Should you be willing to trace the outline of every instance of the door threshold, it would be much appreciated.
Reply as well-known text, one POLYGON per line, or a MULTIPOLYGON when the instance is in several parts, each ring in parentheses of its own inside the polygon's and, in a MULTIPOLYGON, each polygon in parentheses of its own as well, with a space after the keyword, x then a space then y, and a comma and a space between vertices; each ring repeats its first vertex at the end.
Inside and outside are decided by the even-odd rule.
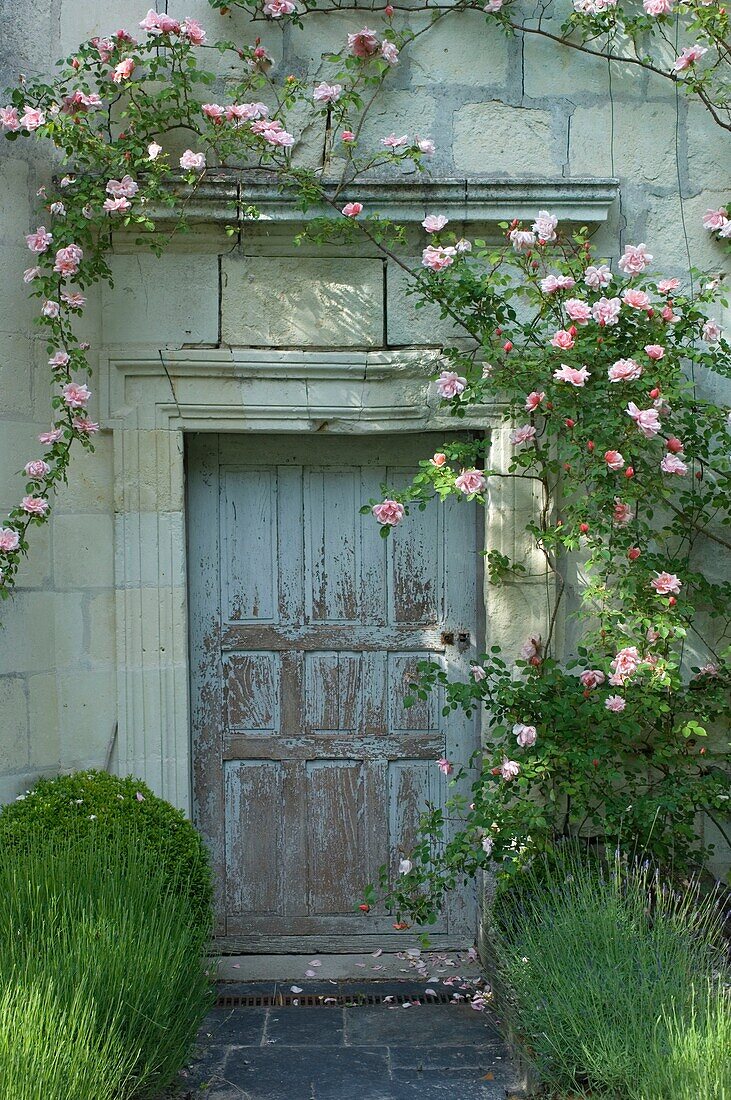
MULTIPOLYGON (((405 957, 406 951, 400 953, 384 952, 377 957, 370 953, 304 955, 298 954, 212 956, 211 961, 215 966, 217 981, 254 982, 281 982, 300 987, 306 993, 312 983, 351 981, 359 982, 392 980, 409 981, 420 980, 416 966, 405 957), (306 977, 307 971, 312 971, 315 977, 306 977)), ((428 967, 428 977, 438 974, 442 977, 458 974, 465 977, 480 975, 480 964, 470 961, 465 952, 435 950, 422 952, 428 967)))

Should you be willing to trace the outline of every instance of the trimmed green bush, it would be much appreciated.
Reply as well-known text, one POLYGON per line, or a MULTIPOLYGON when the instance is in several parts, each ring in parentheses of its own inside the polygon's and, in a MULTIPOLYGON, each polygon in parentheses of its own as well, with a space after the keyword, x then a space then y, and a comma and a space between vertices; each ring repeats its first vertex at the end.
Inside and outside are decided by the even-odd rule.
POLYGON ((723 915, 716 896, 703 897, 698 884, 686 883, 676 891, 648 866, 618 860, 607 869, 570 848, 549 865, 539 863, 525 874, 519 890, 503 892, 495 905, 495 947, 506 992, 508 1017, 529 1061, 551 1096, 572 1093, 624 1100, 731 1100, 731 1061, 728 1057, 731 1011, 728 992, 729 970, 722 927, 723 915))
POLYGON ((0 847, 0 1100, 126 1100, 155 1097, 174 1080, 187 1057, 213 996, 204 964, 207 936, 181 885, 140 835, 121 828, 107 838, 88 833, 68 839, 38 834, 32 848, 0 847))
POLYGON ((32 849, 40 837, 86 838, 93 835, 102 840, 111 840, 119 831, 138 838, 157 859, 179 889, 186 894, 201 925, 210 928, 212 903, 212 880, 208 856, 200 836, 182 812, 154 794, 146 784, 133 777, 120 778, 105 772, 84 771, 51 779, 41 779, 22 799, 0 809, 0 847, 23 851, 32 849))

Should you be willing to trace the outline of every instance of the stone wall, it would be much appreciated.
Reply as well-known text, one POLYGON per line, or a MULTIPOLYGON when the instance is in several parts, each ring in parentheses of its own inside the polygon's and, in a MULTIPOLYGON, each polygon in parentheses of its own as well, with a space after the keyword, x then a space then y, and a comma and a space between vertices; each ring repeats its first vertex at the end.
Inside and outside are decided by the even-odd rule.
MULTIPOLYGON (((475 15, 448 19, 422 36, 399 65, 365 126, 364 141, 396 130, 434 138, 438 148, 430 168, 436 179, 562 179, 617 177, 619 196, 597 224, 596 239, 608 258, 618 256, 624 242, 646 241, 666 274, 685 275, 690 261, 711 270, 723 267, 725 250, 699 225, 702 211, 728 198, 729 143, 702 108, 676 96, 667 81, 571 53, 540 40, 510 41, 475 15)), ((404 277, 375 254, 304 252, 293 247, 293 226, 248 229, 232 242, 218 225, 179 239, 160 261, 120 240, 112 263, 116 284, 93 295, 87 311, 88 338, 99 354, 100 374, 92 385, 103 401, 92 411, 108 429, 112 381, 105 376, 110 356, 162 359, 176 349, 222 347, 359 349, 432 345, 452 331, 404 296, 404 277)), ((49 525, 33 534, 33 548, 13 599, 3 606, 0 634, 0 799, 11 799, 40 773, 115 762, 114 735, 118 719, 117 622, 112 533, 115 509, 112 431, 99 436, 95 455, 76 458, 49 525)), ((25 141, 0 144, 0 508, 11 506, 23 484, 14 472, 36 454, 35 434, 47 427, 49 390, 43 341, 39 339, 20 274, 28 262, 22 235, 37 224, 35 192, 52 170, 47 148, 25 141)), ((51 74, 55 56, 70 53, 79 40, 124 26, 134 29, 147 6, 124 0, 113 8, 96 0, 22 0, 14 5, 0 49, 0 85, 12 82, 20 74, 51 74)), ((214 38, 261 34, 280 71, 318 80, 330 75, 321 55, 369 18, 347 14, 312 17, 303 31, 218 15, 202 0, 169 0, 170 15, 198 17, 214 38)), ((537 604, 530 587, 506 597, 490 595, 490 619, 496 639, 515 645, 535 623, 537 604)), ((302 134, 297 158, 310 161, 322 144, 322 134, 310 125, 302 134)), ((205 59, 218 70, 222 92, 233 73, 217 53, 205 59)), ((504 535, 517 501, 496 501, 504 535)), ((414 256, 421 245, 412 233, 414 256)))

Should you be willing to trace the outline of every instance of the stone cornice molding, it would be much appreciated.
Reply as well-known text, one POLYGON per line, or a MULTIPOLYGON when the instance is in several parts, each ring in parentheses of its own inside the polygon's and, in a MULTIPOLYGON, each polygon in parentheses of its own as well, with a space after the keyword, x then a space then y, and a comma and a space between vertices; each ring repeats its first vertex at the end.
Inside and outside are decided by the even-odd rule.
MULTIPOLYGON (((419 223, 428 212, 446 212, 453 222, 464 224, 487 224, 514 218, 533 219, 539 209, 548 209, 562 221, 577 224, 598 224, 606 221, 619 192, 619 181, 613 178, 449 179, 433 180, 421 176, 413 180, 395 179, 373 179, 345 189, 338 195, 338 204, 358 199, 371 212, 403 224, 419 223)), ((291 193, 284 192, 269 180, 236 180, 226 172, 217 177, 210 177, 196 190, 175 188, 174 192, 183 201, 186 219, 191 223, 223 224, 240 226, 272 223, 285 226, 302 225, 316 217, 333 213, 327 206, 313 206, 305 212, 291 193), (261 216, 257 219, 246 215, 246 207, 255 207, 261 216)), ((155 220, 164 224, 178 219, 180 210, 162 207, 150 211, 155 220)))

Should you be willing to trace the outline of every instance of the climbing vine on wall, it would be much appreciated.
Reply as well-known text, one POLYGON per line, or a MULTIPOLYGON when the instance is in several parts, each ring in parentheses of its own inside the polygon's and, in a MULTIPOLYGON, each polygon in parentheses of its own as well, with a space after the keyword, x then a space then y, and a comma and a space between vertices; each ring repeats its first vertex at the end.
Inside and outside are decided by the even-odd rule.
MULTIPOLYGON (((412 43, 438 21, 462 15, 498 21, 508 33, 552 35, 543 24, 514 21, 509 3, 492 0, 487 5, 423 6, 432 16, 415 31, 394 5, 377 12, 378 30, 356 25, 328 60, 332 75, 315 86, 276 72, 262 43, 212 42, 199 22, 150 11, 135 28, 83 43, 50 81, 20 82, 0 112, 6 137, 50 141, 63 157, 63 174, 38 194, 44 214, 26 240, 31 260, 23 277, 38 305, 53 386, 50 423, 24 467, 25 492, 0 529, 0 594, 8 596, 34 527, 48 521, 53 491, 66 479, 72 446, 91 449, 99 426, 89 416, 90 349, 76 334, 90 288, 111 275, 106 257, 119 230, 161 252, 166 240, 155 222, 163 212, 184 230, 189 199, 210 176, 239 176, 256 171, 331 216, 314 221, 307 234, 318 243, 366 240, 409 274, 412 293, 455 322, 464 339, 445 351, 437 391, 457 417, 476 404, 499 401, 513 427, 514 456, 508 471, 485 468, 481 451, 453 443, 425 461, 411 485, 370 504, 385 533, 434 494, 486 503, 492 477, 519 477, 537 483, 545 503, 529 529, 556 592, 547 637, 530 639, 517 665, 495 652, 482 656, 468 684, 450 684, 436 667, 426 665, 416 691, 442 690, 446 709, 487 707, 495 746, 476 760, 474 788, 464 797, 458 784, 448 812, 463 821, 456 840, 443 844, 444 810, 427 815, 417 850, 406 859, 393 902, 417 920, 432 920, 443 891, 493 858, 506 868, 561 835, 583 832, 614 840, 626 832, 664 857, 688 860, 700 855, 693 818, 703 808, 721 821, 728 793, 719 755, 705 745, 706 728, 722 715, 728 679, 729 586, 707 575, 699 547, 729 550, 729 446, 726 414, 697 396, 693 371, 729 372, 731 349, 706 309, 724 298, 717 281, 695 273, 692 292, 654 272, 650 244, 628 244, 615 272, 593 250, 585 233, 566 237, 549 211, 537 212, 535 224, 505 223, 500 247, 454 237, 439 210, 422 223, 427 239, 418 269, 406 258, 405 231, 351 197, 364 177, 387 167, 425 170, 435 147, 430 134, 383 134, 375 149, 364 145, 364 122, 383 85, 412 43), (573 666, 560 666, 553 655, 555 624, 571 555, 579 555, 584 573, 581 597, 582 640, 573 666), (293 154, 303 117, 320 121, 324 138, 321 164, 307 168, 293 154), (225 102, 213 102, 216 75, 201 64, 209 50, 233 59, 237 78, 228 81, 225 102), (689 638, 705 658, 688 677, 689 638)), ((715 5, 646 0, 640 10, 596 0, 579 0, 557 42, 659 73, 700 98, 721 128, 728 128, 727 15, 715 5)), ((262 8, 244 5, 254 18, 300 23, 315 6, 268 0, 262 8)), ((493 553, 487 567, 493 583, 511 582, 525 566, 493 553)), ((707 212, 703 225, 719 237, 731 237, 728 209, 707 212)))

